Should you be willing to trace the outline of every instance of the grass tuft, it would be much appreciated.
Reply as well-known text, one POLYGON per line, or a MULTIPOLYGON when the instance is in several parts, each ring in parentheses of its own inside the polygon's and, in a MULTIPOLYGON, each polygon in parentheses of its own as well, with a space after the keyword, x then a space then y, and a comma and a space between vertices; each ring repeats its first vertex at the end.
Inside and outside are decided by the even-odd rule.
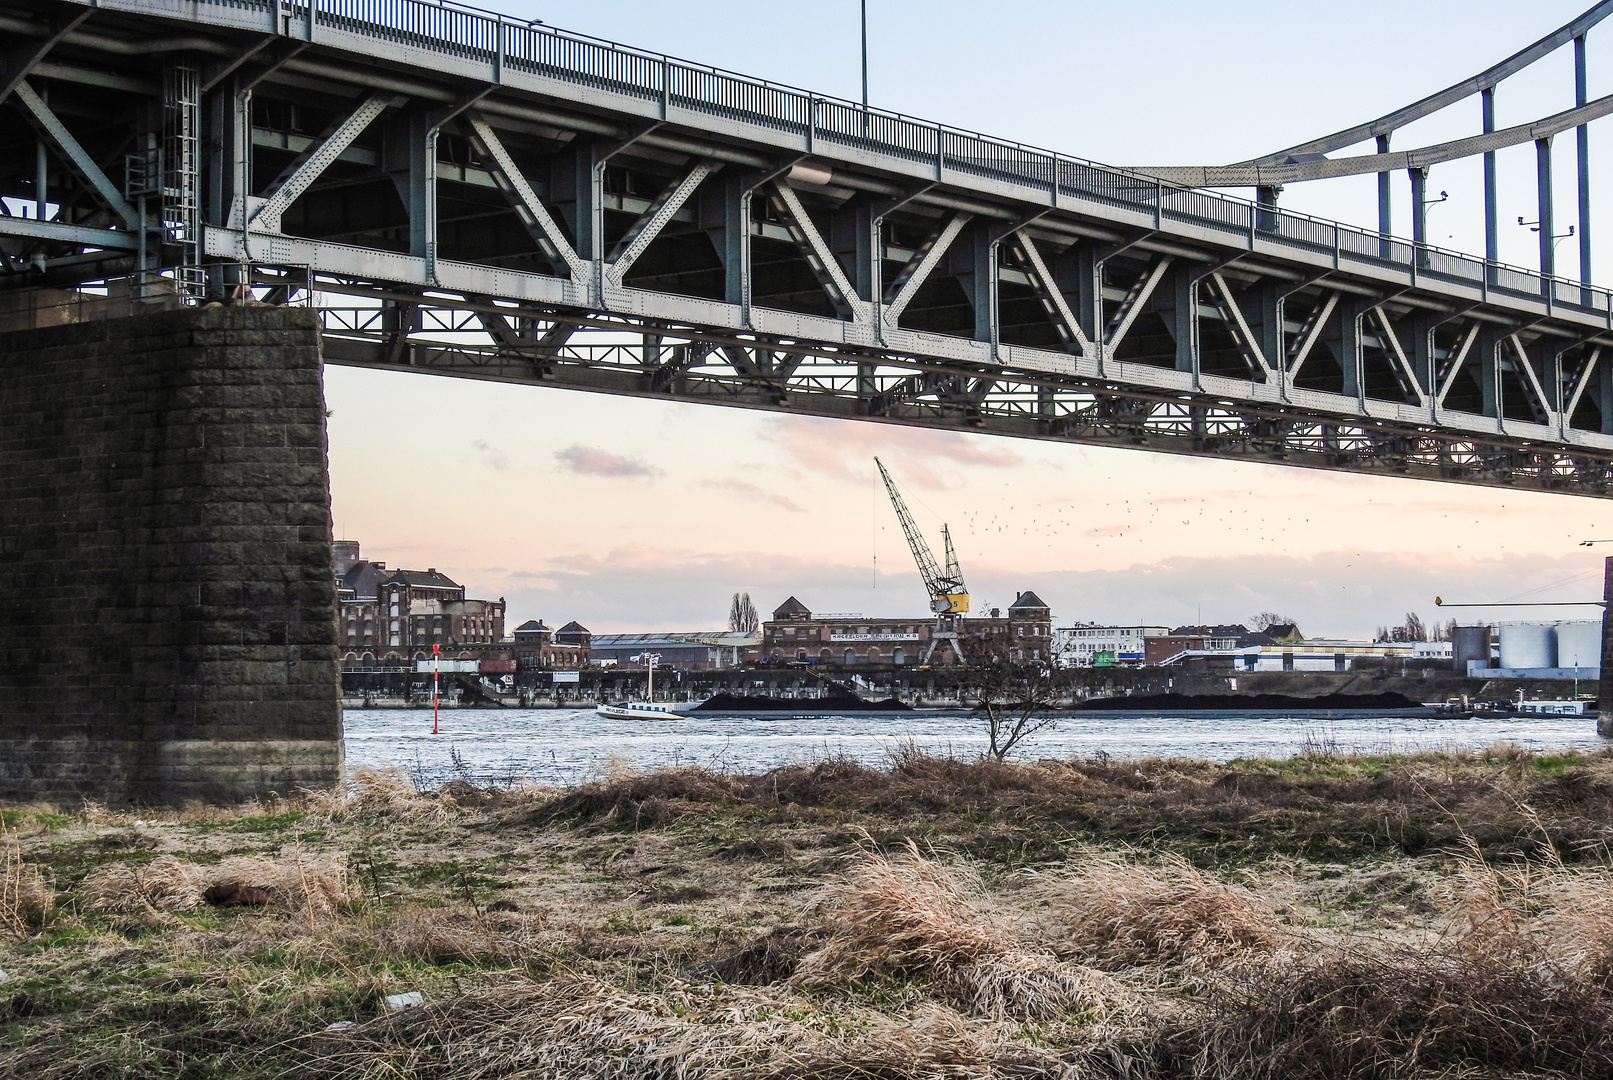
POLYGON ((1097 971, 1062 963, 1046 952, 1028 949, 1000 928, 981 907, 985 895, 978 875, 963 867, 949 867, 924 857, 911 840, 895 859, 869 850, 849 873, 827 888, 820 904, 823 942, 800 961, 793 979, 800 984, 858 986, 893 980, 924 980, 944 997, 975 1015, 999 1019, 1006 1016, 1045 1017, 1064 1012, 1107 1012, 1130 1001, 1127 992, 1097 971))
POLYGON ((1151 867, 1117 859, 1098 859, 1084 864, 1074 873, 1041 876, 1039 893, 1046 897, 1064 949, 1090 963, 1108 969, 1169 963, 1200 971, 1234 961, 1269 957, 1292 945, 1294 935, 1284 927, 1269 901, 1250 889, 1224 884, 1176 857, 1165 856, 1151 867))
POLYGON ((145 865, 112 864, 93 871, 82 886, 87 911, 126 914, 151 909, 174 912, 193 911, 203 906, 205 892, 217 886, 248 886, 265 891, 277 906, 318 915, 329 915, 359 899, 359 889, 349 876, 345 863, 329 858, 313 859, 296 852, 280 859, 252 856, 231 857, 214 866, 202 866, 167 854, 145 865))
POLYGON ((38 867, 24 861, 20 844, 9 831, 0 831, 0 933, 13 937, 23 937, 44 923, 54 905, 54 894, 38 867))

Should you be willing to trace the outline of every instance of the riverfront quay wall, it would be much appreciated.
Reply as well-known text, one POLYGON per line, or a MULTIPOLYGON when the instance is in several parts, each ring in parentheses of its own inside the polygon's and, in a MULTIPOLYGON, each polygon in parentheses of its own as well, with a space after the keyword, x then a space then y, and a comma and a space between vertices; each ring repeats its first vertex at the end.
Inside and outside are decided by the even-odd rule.
POLYGON ((117 803, 225 802, 336 782, 341 767, 340 707, 319 328, 311 309, 208 306, 0 335, 0 798, 72 803, 85 799, 117 803))
MULTIPOLYGON (((1153 694, 1224 695, 1232 699, 1256 693, 1316 697, 1329 695, 1399 693, 1420 702, 1512 700, 1521 689, 1530 699, 1568 696, 1570 684, 1537 680, 1471 678, 1447 668, 1431 666, 1406 671, 1367 667, 1351 672, 1255 672, 1235 675, 1161 667, 1065 668, 1054 672, 1049 685, 1054 706, 1067 708, 1090 698, 1153 694)), ((834 684, 868 699, 894 697, 912 706, 956 707, 969 699, 972 674, 965 668, 866 671, 843 669, 809 674, 800 669, 658 670, 655 683, 657 701, 699 700, 718 693, 813 698, 834 684)), ((642 698, 646 687, 643 669, 595 668, 580 671, 577 683, 550 684, 547 673, 524 673, 506 697, 525 706, 591 707, 596 702, 642 698)), ((344 696, 349 707, 431 707, 430 676, 417 673, 348 672, 343 674, 344 696)), ((480 678, 474 675, 444 674, 439 684, 446 698, 458 705, 481 707, 497 705, 479 690, 480 678)))

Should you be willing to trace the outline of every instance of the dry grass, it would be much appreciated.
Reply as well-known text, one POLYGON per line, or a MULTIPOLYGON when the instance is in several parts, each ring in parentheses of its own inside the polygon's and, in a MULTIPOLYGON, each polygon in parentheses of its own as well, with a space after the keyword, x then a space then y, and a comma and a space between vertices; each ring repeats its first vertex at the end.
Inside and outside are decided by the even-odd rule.
POLYGON ((984 1080, 992 1076, 1061 1077, 1069 1072, 1054 1054, 1002 1041, 948 1009, 930 1006, 898 1020, 864 1010, 820 1008, 775 991, 677 985, 660 994, 631 993, 595 979, 567 977, 539 986, 519 985, 397 1015, 307 1041, 298 1075, 315 1080, 352 1080, 370 1076, 583 1077, 595 1080, 819 1078, 823 1080, 984 1080))
POLYGON ((1518 860, 1504 865, 1486 859, 1476 845, 1468 844, 1455 857, 1455 874, 1436 891, 1450 922, 1444 934, 1464 948, 1483 953, 1537 954, 1613 988, 1613 872, 1601 867, 1569 867, 1552 853, 1537 863, 1518 860))
POLYGON ((543 951, 549 943, 547 920, 541 915, 516 913, 482 913, 437 909, 408 909, 399 912, 383 925, 365 930, 383 952, 432 964, 465 963, 518 964, 528 962, 543 951))
POLYGON ((1267 972, 1247 971, 1208 998, 1209 1018, 1170 1032, 1144 1052, 1166 1066, 1164 1075, 1246 1078, 1250 1080, 1415 1080, 1450 1077, 1541 1077, 1604 1078, 1613 1074, 1613 1000, 1605 989, 1555 965, 1538 953, 1520 950, 1485 953, 1447 942, 1381 954, 1374 950, 1326 950, 1298 964, 1267 972))
POLYGON ((201 867, 175 856, 163 855, 144 866, 117 863, 100 868, 87 877, 81 888, 85 909, 92 912, 128 913, 154 909, 160 911, 191 911, 203 905, 202 895, 208 887, 201 867))
POLYGON ((1046 901, 1060 949, 1095 965, 1111 969, 1163 963, 1195 972, 1237 961, 1259 960, 1275 956, 1294 945, 1294 931, 1284 926, 1269 900, 1250 889, 1226 884, 1203 873, 1179 858, 1166 856, 1151 865, 1111 858, 1088 861, 1073 873, 1039 874, 1033 893, 1046 901))
POLYGON ((1592 840, 1613 836, 1613 754, 1549 762, 1502 747, 1477 755, 1232 764, 1099 760, 1026 764, 949 761, 904 748, 884 770, 832 759, 749 777, 692 769, 614 773, 564 792, 484 788, 458 781, 421 793, 400 774, 361 772, 346 790, 231 809, 7 815, 26 824, 19 847, 0 851, 1 879, 62 890, 47 932, 0 942, 0 1075, 43 1080, 167 1080, 172 1077, 690 1080, 1026 1078, 1073 1080, 1506 1080, 1613 1077, 1613 855, 1592 840), (272 895, 267 917, 195 910, 211 885, 249 885, 272 895), (427 1005, 393 1013, 382 997, 417 989, 427 1005))
POLYGON ((81 889, 87 911, 125 913, 145 910, 192 911, 202 906, 207 889, 217 886, 249 886, 266 891, 277 906, 316 915, 328 915, 355 901, 359 895, 344 862, 329 858, 311 858, 297 852, 277 859, 245 856, 226 859, 217 866, 203 866, 164 854, 145 866, 117 863, 99 869, 87 877, 81 889))
POLYGON ((0 835, 0 934, 23 938, 34 928, 42 924, 54 905, 54 894, 38 867, 24 861, 20 845, 14 836, 7 832, 0 835))
POLYGON ((1001 1019, 1006 1016, 1041 1018, 1072 1012, 1106 1015, 1133 1004, 1127 991, 1099 972, 1061 962, 1049 954, 1027 948, 993 922, 981 905, 986 897, 977 874, 965 868, 947 866, 926 858, 911 841, 895 859, 869 850, 845 877, 828 887, 817 908, 823 943, 801 960, 793 980, 802 985, 856 985, 895 979, 924 980, 945 998, 979 1016, 1001 1019))

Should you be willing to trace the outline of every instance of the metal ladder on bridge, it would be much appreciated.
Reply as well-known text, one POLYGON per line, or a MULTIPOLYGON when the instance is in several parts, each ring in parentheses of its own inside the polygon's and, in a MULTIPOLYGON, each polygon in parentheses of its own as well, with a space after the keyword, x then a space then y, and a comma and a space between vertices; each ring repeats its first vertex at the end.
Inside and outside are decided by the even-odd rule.
POLYGON ((202 265, 200 97, 199 69, 188 63, 175 63, 164 69, 161 131, 145 134, 145 145, 125 157, 125 196, 136 206, 142 226, 137 257, 135 300, 155 301, 174 295, 182 302, 199 302, 206 297, 207 281, 202 265), (150 226, 150 211, 154 202, 158 217, 155 229, 150 226), (158 239, 156 251, 147 246, 154 235, 158 239))

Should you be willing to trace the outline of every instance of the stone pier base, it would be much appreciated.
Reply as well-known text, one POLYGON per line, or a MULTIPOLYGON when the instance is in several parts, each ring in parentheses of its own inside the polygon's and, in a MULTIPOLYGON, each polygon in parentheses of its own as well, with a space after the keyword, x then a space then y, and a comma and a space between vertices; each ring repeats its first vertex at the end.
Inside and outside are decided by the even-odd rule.
POLYGON ((312 310, 216 306, 0 334, 0 799, 61 804, 225 802, 335 783, 342 762, 323 400, 317 322, 312 310))

